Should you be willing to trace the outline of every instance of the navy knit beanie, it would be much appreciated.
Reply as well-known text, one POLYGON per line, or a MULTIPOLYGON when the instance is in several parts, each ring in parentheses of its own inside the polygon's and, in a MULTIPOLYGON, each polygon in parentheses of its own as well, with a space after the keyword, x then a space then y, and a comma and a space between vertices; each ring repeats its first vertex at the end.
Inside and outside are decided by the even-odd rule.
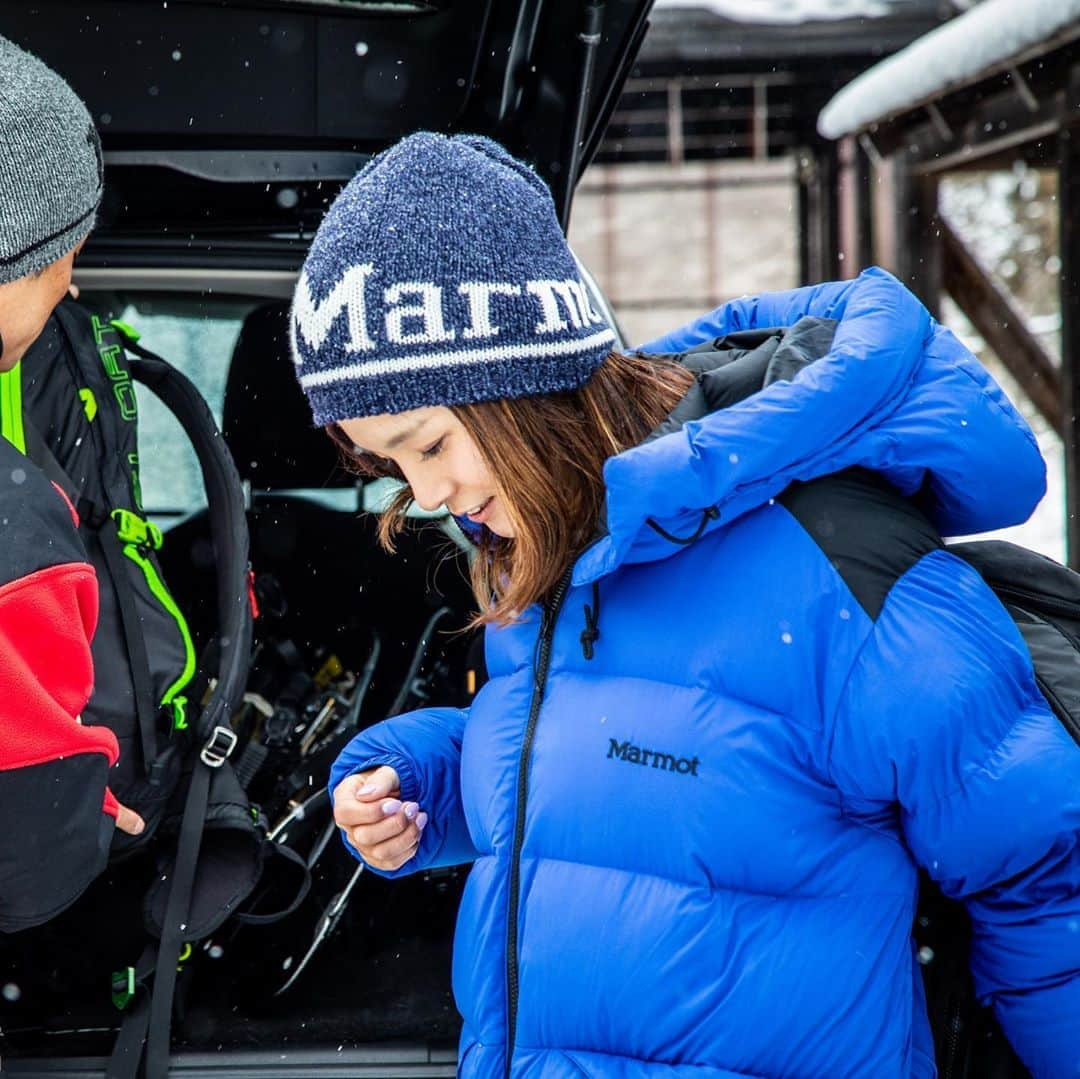
POLYGON ((295 364, 317 424, 436 405, 445 406, 570 390, 584 385, 616 342, 612 329, 592 305, 557 220, 550 192, 538 175, 496 143, 481 136, 445 136, 423 132, 408 137, 370 161, 340 193, 317 232, 296 287, 290 324, 295 364))

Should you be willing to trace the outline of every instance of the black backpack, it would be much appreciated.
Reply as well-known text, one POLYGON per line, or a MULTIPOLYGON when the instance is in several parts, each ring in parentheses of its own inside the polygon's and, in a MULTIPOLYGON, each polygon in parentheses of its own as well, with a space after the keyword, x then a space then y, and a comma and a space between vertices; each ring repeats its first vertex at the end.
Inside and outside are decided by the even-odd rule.
POLYGON ((118 330, 68 300, 59 306, 13 376, 19 381, 7 391, 20 397, 25 454, 63 488, 80 515, 80 536, 99 578, 99 620, 92 644, 95 686, 82 718, 89 724, 109 726, 117 736, 121 756, 110 774, 110 786, 120 802, 138 811, 148 826, 138 838, 116 830, 111 856, 119 858, 150 842, 160 825, 180 771, 179 735, 188 728, 188 699, 198 662, 184 615, 168 588, 156 555, 163 541, 159 528, 145 518, 141 501, 137 436, 137 408, 132 374, 118 330))
MULTIPOLYGON (((977 570, 1013 618, 1031 654, 1037 684, 1054 714, 1080 745, 1080 575, 1049 558, 1008 542, 991 540, 948 545, 947 549, 977 570)), ((1030 1074, 1015 1055, 989 1009, 978 1006, 968 964, 971 935, 970 922, 962 905, 947 900, 933 882, 924 877, 915 929, 926 989, 940 1079, 1030 1079, 1030 1074)))

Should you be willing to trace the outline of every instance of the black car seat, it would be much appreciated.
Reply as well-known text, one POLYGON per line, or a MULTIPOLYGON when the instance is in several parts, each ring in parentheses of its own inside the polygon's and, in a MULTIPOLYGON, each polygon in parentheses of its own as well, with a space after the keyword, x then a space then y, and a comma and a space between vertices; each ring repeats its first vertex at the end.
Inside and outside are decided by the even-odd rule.
POLYGON ((350 482, 340 471, 336 449, 324 433, 313 427, 310 409, 295 375, 288 344, 288 302, 280 300, 254 309, 246 318, 234 348, 226 386, 223 411, 223 434, 243 479, 250 481, 253 490, 311 489, 350 482))

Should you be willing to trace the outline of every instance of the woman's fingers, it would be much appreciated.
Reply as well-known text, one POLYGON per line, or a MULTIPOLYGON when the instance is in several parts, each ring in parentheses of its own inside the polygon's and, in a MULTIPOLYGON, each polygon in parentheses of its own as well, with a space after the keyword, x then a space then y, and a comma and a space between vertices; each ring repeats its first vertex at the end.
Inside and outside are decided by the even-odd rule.
POLYGON ((351 842, 359 850, 373 849, 385 842, 396 838, 411 828, 416 828, 416 821, 419 816, 419 807, 414 803, 402 803, 396 800, 384 802, 379 821, 372 823, 366 822, 346 830, 351 842))
POLYGON ((399 811, 403 804, 395 797, 372 803, 360 803, 346 797, 340 802, 335 798, 334 818, 338 826, 347 830, 359 825, 374 825, 382 822, 390 815, 399 811))
POLYGON ((416 803, 407 803, 402 806, 398 803, 399 808, 378 824, 357 826, 347 832, 349 840, 367 863, 377 868, 397 869, 414 855, 427 822, 427 815, 420 811, 416 803))
POLYGON ((378 801, 399 790, 400 782, 397 772, 389 766, 380 766, 374 769, 360 773, 350 779, 357 780, 352 785, 352 794, 355 800, 366 802, 378 801))
POLYGON ((403 803, 395 799, 384 801, 381 807, 376 807, 377 818, 367 818, 357 825, 347 830, 350 840, 357 849, 366 849, 399 835, 412 823, 410 818, 406 817, 403 803))
POLYGON ((355 825, 375 823, 383 819, 382 805, 399 794, 399 780, 395 770, 387 766, 381 767, 346 777, 334 790, 334 817, 338 826, 347 829, 355 825))
POLYGON ((334 789, 334 818, 338 826, 343 829, 349 842, 368 864, 376 868, 390 870, 399 868, 416 853, 427 817, 415 802, 401 803, 400 798, 400 782, 397 772, 389 766, 381 766, 346 778, 334 789))

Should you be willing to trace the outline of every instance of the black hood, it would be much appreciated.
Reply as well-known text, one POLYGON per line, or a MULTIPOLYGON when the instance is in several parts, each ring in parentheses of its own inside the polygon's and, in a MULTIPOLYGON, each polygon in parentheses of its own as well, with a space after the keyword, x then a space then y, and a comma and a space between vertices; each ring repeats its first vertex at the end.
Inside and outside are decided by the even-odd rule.
POLYGON ((793 379, 800 370, 828 353, 837 327, 837 320, 805 316, 789 328, 770 328, 741 331, 705 342, 682 354, 650 354, 649 358, 673 360, 680 363, 698 377, 673 411, 650 435, 648 440, 655 439, 679 429, 686 423, 743 400, 774 382, 793 379))

